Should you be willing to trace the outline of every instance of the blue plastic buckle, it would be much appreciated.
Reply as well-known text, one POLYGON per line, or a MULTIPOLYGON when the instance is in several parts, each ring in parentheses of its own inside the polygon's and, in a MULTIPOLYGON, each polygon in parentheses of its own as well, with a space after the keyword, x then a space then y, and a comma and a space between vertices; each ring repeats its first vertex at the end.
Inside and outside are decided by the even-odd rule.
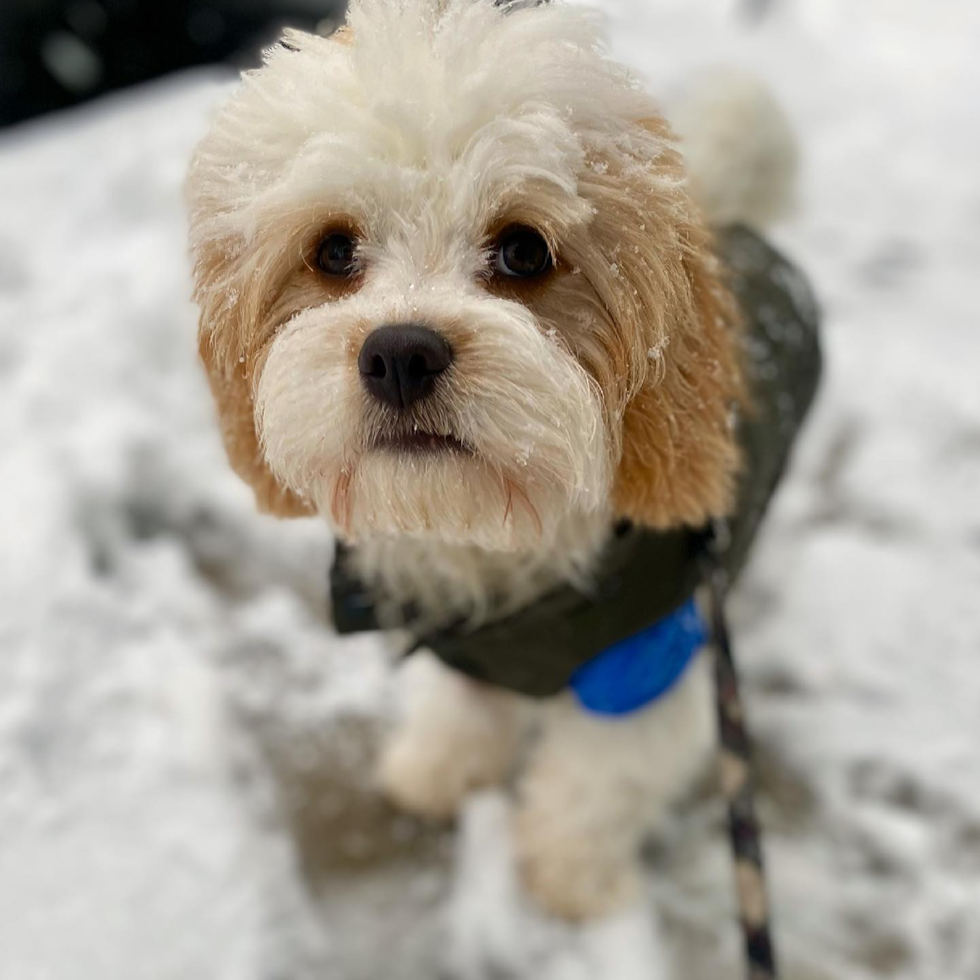
POLYGON ((583 707, 592 712, 604 715, 624 715, 640 709, 666 694, 677 684, 698 651, 710 639, 707 627, 693 598, 650 627, 609 647, 577 670, 571 679, 571 687, 583 707))

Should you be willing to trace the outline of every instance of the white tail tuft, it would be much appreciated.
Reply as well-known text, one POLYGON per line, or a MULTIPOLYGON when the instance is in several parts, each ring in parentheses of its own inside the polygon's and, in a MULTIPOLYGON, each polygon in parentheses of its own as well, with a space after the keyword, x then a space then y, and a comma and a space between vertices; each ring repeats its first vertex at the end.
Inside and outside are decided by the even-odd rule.
POLYGON ((757 79, 738 70, 715 70, 700 76, 688 86, 670 114, 685 156, 692 195, 713 225, 743 222, 761 230, 786 213, 793 203, 799 156, 796 140, 785 114, 766 86, 757 79))

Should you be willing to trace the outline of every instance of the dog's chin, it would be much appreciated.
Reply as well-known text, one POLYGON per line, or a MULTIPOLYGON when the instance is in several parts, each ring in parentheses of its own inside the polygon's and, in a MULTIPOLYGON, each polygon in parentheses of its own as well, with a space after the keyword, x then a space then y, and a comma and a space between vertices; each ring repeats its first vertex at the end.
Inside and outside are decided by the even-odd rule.
POLYGON ((552 534, 561 508, 554 495, 529 486, 527 479, 505 473, 486 460, 465 443, 451 436, 413 434, 382 442, 361 455, 353 470, 326 480, 317 501, 319 509, 347 539, 357 542, 378 537, 424 538, 451 544, 466 544, 497 551, 525 550, 552 534))

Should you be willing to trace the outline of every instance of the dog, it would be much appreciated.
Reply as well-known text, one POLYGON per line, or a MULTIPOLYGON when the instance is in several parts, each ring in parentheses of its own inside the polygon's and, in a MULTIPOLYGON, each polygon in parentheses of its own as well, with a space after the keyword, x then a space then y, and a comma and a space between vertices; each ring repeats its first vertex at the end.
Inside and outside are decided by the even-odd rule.
MULTIPOLYGON (((625 523, 656 532, 703 527, 733 511, 741 462, 734 409, 747 399, 742 314, 714 248, 713 226, 739 220, 760 228, 784 205, 795 165, 794 144, 779 110, 754 83, 721 81, 694 92, 677 113, 687 136, 687 165, 661 110, 630 72, 608 56, 596 16, 575 6, 483 0, 352 0, 345 25, 330 38, 289 31, 221 109, 195 155, 188 183, 200 345, 231 465, 253 488, 259 509, 283 517, 319 516, 346 545, 357 576, 377 595, 380 622, 395 629, 410 615, 427 630, 451 623, 473 629, 526 608, 559 586, 588 593, 616 527, 625 523)), ((428 818, 451 818, 469 791, 507 781, 520 759, 513 810, 514 845, 527 890, 550 913, 577 921, 612 914, 640 895, 640 839, 703 768, 716 738, 709 660, 698 654, 663 698, 620 717, 590 713, 570 691, 535 700, 473 679, 432 658, 418 664, 414 700, 379 761, 379 783, 396 804, 428 818)))

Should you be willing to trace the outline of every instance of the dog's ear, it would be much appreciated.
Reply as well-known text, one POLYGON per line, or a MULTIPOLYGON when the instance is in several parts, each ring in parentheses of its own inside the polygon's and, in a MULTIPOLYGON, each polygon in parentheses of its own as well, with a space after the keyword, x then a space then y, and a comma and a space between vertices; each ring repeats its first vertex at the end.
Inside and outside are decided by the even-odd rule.
POLYGON ((306 516, 312 513, 312 507, 279 483, 269 468, 261 449, 256 429, 253 394, 255 381, 264 361, 264 356, 253 353, 246 342, 248 333, 242 321, 253 307, 247 296, 240 294, 229 285, 232 273, 229 267, 235 252, 228 244, 211 241, 203 244, 196 250, 195 275, 195 298, 201 309, 199 349, 218 411, 220 429, 228 458, 235 472, 253 488, 259 510, 282 517, 306 516))
POLYGON ((617 330, 612 360, 626 383, 613 412, 621 421, 621 455, 614 479, 613 502, 616 515, 650 527, 699 526, 730 511, 740 456, 731 420, 742 393, 738 310, 713 253, 711 239, 684 185, 682 162, 665 121, 651 118, 630 132, 629 151, 600 155, 600 164, 589 177, 596 213, 591 229, 605 255, 614 257, 614 279, 601 287, 617 330))
POLYGON ((627 404, 623 417, 622 456, 615 478, 613 500, 617 515, 646 526, 664 528, 681 524, 698 527, 712 518, 727 515, 733 504, 735 479, 739 464, 739 453, 733 426, 734 409, 742 394, 740 363, 737 355, 739 322, 734 300, 719 279, 706 234, 700 233, 681 262, 683 279, 668 315, 668 341, 657 340, 650 349, 639 354, 651 360, 649 376, 627 404))

